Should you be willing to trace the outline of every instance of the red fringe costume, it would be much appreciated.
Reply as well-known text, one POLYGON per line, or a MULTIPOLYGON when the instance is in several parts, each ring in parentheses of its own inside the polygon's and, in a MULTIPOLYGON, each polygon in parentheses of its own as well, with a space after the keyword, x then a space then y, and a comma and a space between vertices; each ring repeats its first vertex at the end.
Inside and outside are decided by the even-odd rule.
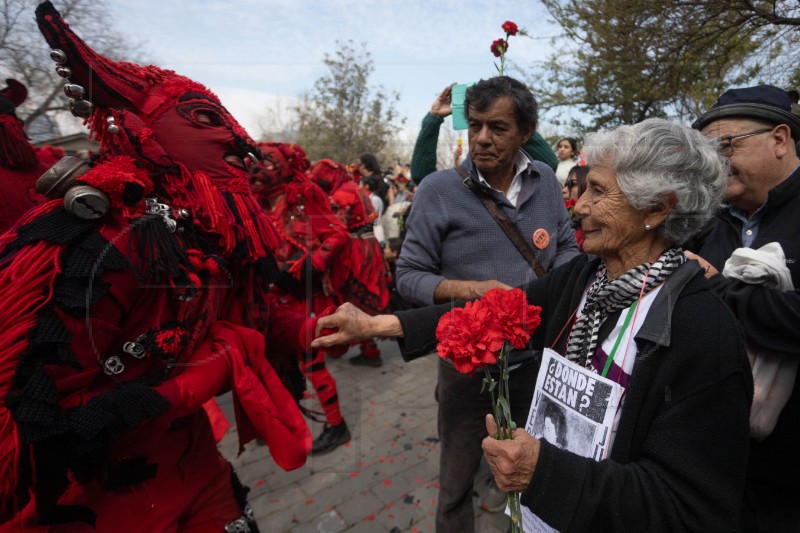
MULTIPOLYGON (((319 316, 335 304, 335 286, 331 284, 330 273, 350 240, 346 225, 332 212, 328 196, 304 174, 310 165, 304 151, 297 145, 281 143, 260 143, 262 158, 263 177, 254 179, 252 190, 282 236, 282 244, 275 253, 281 273, 279 280, 272 288, 272 293, 281 303, 306 316, 319 316)), ((338 427, 343 421, 339 404, 336 383, 325 364, 325 352, 319 349, 296 353, 302 372, 312 384, 329 425, 338 427)))
POLYGON ((140 531, 223 531, 257 531, 242 488, 230 465, 219 455, 203 404, 228 388, 232 389, 240 447, 256 437, 265 440, 277 464, 288 470, 303 465, 312 441, 305 421, 281 378, 290 362, 268 349, 263 333, 283 350, 306 350, 316 324, 271 300, 266 290, 277 271, 272 254, 281 241, 249 190, 248 152, 257 153, 257 147, 208 89, 170 71, 107 60, 96 54, 71 31, 48 1, 36 10, 38 25, 50 45, 64 51, 72 83, 82 84, 95 107, 88 123, 102 150, 78 183, 103 191, 111 201, 111 212, 88 221, 66 210, 61 200, 50 201, 25 216, 0 242, 0 344, 0 508, 0 531, 38 530, 87 531, 112 532, 133 523, 140 531))
POLYGON ((388 270, 379 245, 372 234, 372 224, 377 216, 366 191, 350 179, 346 170, 342 165, 330 160, 319 160, 309 171, 310 179, 329 194, 334 211, 345 223, 352 236, 342 259, 332 273, 332 281, 342 301, 349 301, 363 310, 373 315, 382 313, 387 309, 389 297, 387 286, 388 270))
POLYGON ((0 91, 0 235, 8 230, 29 210, 47 200, 45 197, 35 192, 34 187, 37 179, 64 155, 62 150, 50 146, 38 148, 31 145, 24 131, 24 123, 15 115, 15 109, 24 102, 27 96, 27 90, 24 85, 13 79, 6 79, 7 87, 0 91))
MULTIPOLYGON (((351 233, 351 237, 341 259, 331 273, 332 284, 336 288, 340 302, 347 301, 373 316, 387 311, 390 297, 389 286, 390 273, 379 244, 372 234, 373 221, 378 218, 367 192, 354 181, 344 166, 331 160, 323 159, 312 166, 309 172, 310 179, 329 194, 334 211, 345 223, 351 233)), ((381 353, 374 341, 370 339, 361 343, 361 355, 368 359, 378 359, 381 353)))

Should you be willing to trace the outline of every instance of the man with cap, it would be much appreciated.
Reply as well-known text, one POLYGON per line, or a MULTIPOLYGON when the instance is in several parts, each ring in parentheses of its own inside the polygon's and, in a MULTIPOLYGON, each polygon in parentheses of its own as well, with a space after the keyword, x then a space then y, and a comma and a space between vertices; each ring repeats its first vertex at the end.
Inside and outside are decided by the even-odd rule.
MULTIPOLYGON (((707 268, 709 281, 734 312, 744 329, 749 345, 759 351, 780 354, 788 360, 800 358, 800 296, 796 290, 782 291, 718 275, 736 248, 757 249, 768 243, 776 242, 781 245, 794 286, 800 285, 800 167, 794 144, 800 139, 800 118, 791 113, 790 98, 785 91, 767 84, 754 87, 727 90, 693 125, 707 136, 719 140, 721 152, 730 162, 729 180, 725 195, 726 205, 692 249, 707 268)), ((751 439, 746 492, 740 527, 746 531, 797 531, 800 526, 800 492, 797 481, 800 476, 800 460, 796 451, 800 440, 800 392, 795 379, 794 388, 771 433, 764 438, 751 439)))

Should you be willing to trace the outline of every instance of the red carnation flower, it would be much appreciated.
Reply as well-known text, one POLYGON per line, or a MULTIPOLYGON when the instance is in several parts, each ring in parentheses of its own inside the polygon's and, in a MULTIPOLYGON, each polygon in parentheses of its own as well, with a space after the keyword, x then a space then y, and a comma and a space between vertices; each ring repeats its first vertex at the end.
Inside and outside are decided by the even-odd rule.
POLYGON ((517 34, 519 30, 518 26, 513 22, 511 21, 507 21, 503 23, 502 28, 508 35, 512 36, 517 34))
POLYGON ((508 44, 506 40, 502 39, 497 39, 492 43, 490 48, 495 57, 500 57, 506 52, 508 48, 508 44))

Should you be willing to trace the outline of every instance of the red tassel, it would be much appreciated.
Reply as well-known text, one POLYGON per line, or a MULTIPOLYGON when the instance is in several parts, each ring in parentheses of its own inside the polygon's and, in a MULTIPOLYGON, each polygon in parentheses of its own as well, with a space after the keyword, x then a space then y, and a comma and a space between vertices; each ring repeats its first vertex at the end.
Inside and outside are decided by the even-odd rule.
MULTIPOLYGON (((28 347, 28 336, 36 324, 38 311, 52 298, 54 281, 60 270, 58 261, 60 248, 49 243, 41 242, 22 249, 0 273, 0 286, 5 287, 0 296, 0 347, 0 399, 7 396, 19 359, 28 347)), ((16 491, 18 479, 18 465, 22 451, 17 426, 3 401, 0 405, 0 510, 18 510, 16 491)))
POLYGON ((33 169, 39 164, 33 147, 28 140, 23 128, 22 121, 11 115, 2 115, 0 118, 0 166, 13 169, 33 169))

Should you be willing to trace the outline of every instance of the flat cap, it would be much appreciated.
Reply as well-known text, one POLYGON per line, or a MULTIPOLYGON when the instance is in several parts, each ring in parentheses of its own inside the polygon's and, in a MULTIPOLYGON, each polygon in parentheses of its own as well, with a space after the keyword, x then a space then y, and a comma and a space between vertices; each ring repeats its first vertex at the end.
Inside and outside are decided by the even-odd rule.
POLYGON ((725 118, 750 118, 765 121, 776 125, 785 124, 790 128, 794 141, 800 140, 800 117, 791 113, 791 101, 787 92, 779 88, 768 85, 757 85, 759 86, 737 89, 731 89, 722 94, 713 106, 692 124, 693 128, 700 130, 712 122, 725 118))

